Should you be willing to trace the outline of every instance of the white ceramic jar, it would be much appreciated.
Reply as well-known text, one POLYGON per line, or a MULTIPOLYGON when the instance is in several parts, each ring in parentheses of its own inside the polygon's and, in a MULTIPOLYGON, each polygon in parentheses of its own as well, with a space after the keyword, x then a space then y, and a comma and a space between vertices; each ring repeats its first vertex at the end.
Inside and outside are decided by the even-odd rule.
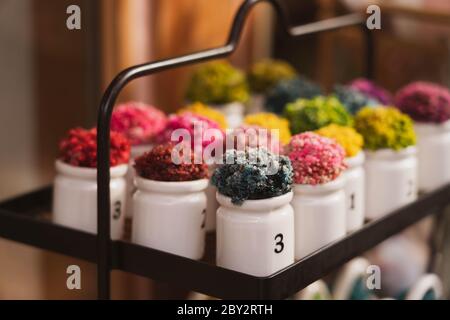
POLYGON ((206 216, 205 228, 206 232, 212 232, 216 230, 216 217, 217 209, 219 208, 219 204, 216 198, 217 188, 210 183, 206 189, 206 191, 205 191, 207 199, 206 216))
POLYGON ((443 285, 441 281, 437 275, 433 274, 426 274, 421 277, 407 293, 405 299, 406 300, 424 300, 427 296, 427 294, 432 293, 432 297, 429 297, 428 299, 432 298, 434 300, 438 300, 442 299, 443 295, 443 285))
POLYGON ((242 123, 244 118, 245 108, 244 104, 240 102, 233 102, 231 103, 219 105, 212 105, 213 108, 219 111, 225 115, 228 125, 228 129, 233 129, 239 127, 242 123))
POLYGON ((125 213, 125 217, 129 219, 133 218, 133 204, 132 197, 136 190, 134 183, 135 175, 136 177, 136 172, 134 167, 135 159, 147 152, 151 151, 154 145, 149 144, 143 145, 133 146, 132 145, 131 149, 129 165, 128 171, 126 177, 126 190, 127 198, 126 202, 127 204, 125 213))
POLYGON ((294 196, 292 202, 295 214, 295 259, 301 259, 328 244, 345 236, 346 232, 346 201, 344 189, 345 185, 345 178, 342 176, 331 182, 320 185, 294 185, 294 196))
MULTIPOLYGON (((53 209, 53 221, 58 224, 90 233, 97 234, 97 169, 76 167, 57 160, 56 165, 57 175, 54 182, 53 209)), ((126 204, 126 186, 125 177, 127 172, 128 166, 125 164, 110 168, 110 189, 111 211, 111 239, 116 240, 121 239, 123 235, 124 225, 124 211, 126 204)))
POLYGON ((234 205, 229 198, 218 193, 217 196, 220 206, 217 213, 217 266, 259 277, 267 277, 288 266, 294 262, 294 215, 290 202, 293 196, 291 192, 281 196, 259 200, 247 200, 240 206, 234 205))
POLYGON ((412 202, 417 199, 417 148, 414 146, 398 151, 388 149, 384 149, 372 152, 366 152, 366 160, 365 164, 366 178, 366 218, 373 220, 381 217, 392 212, 399 208, 412 202))
MULTIPOLYGON (((207 199, 206 218, 205 226, 206 232, 212 232, 216 230, 216 219, 217 209, 219 208, 219 204, 216 197, 217 189, 215 186, 210 183, 209 184, 205 191, 207 199)), ((209 176, 211 177, 215 169, 216 165, 210 165, 208 169, 209 171, 209 176)))
POLYGON ((415 131, 417 135, 418 145, 418 177, 419 191, 428 192, 447 184, 450 183, 450 120, 442 124, 435 124, 415 123, 415 131))
POLYGON ((345 180, 345 190, 347 205, 346 228, 348 232, 352 232, 362 227, 364 223, 365 213, 365 174, 363 165, 365 160, 364 152, 360 152, 359 154, 353 157, 344 159, 348 169, 343 173, 345 180))
MULTIPOLYGON (((335 300, 350 300, 356 285, 358 285, 358 281, 363 282, 366 286, 369 274, 370 268, 369 270, 370 264, 368 260, 362 257, 358 257, 345 264, 341 270, 338 273, 334 282, 332 295, 335 300)), ((364 298, 363 296, 358 299, 364 298)))
POLYGON ((205 179, 191 181, 173 182, 156 181, 136 177, 135 181, 137 190, 133 197, 133 203, 134 211, 132 227, 132 242, 144 246, 192 259, 198 260, 202 258, 204 253, 205 241, 206 196, 204 192, 208 185, 209 181, 205 179))
POLYGON ((252 94, 250 97, 248 104, 248 114, 253 114, 260 113, 265 111, 265 107, 266 97, 264 94, 252 94))

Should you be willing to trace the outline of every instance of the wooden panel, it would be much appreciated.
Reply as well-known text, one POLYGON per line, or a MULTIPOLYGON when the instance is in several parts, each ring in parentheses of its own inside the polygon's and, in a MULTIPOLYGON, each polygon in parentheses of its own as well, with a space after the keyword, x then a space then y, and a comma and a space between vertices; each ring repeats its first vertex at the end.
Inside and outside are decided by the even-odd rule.
MULTIPOLYGON (((125 0, 103 0, 103 37, 103 54, 107 60, 106 68, 103 73, 103 87, 109 83, 115 73, 128 66, 149 61, 171 57, 222 45, 226 42, 235 12, 243 1, 237 0, 220 1, 216 0, 198 0, 156 1, 136 0, 132 2, 125 0)), ((164 110, 169 112, 175 110, 183 103, 186 84, 192 67, 187 67, 172 71, 168 71, 153 77, 153 82, 146 79, 140 79, 129 85, 120 97, 121 101, 136 99, 154 103, 164 110)), ((253 52, 255 45, 252 24, 253 17, 250 17, 240 47, 232 59, 233 63, 240 67, 245 68, 254 56, 266 56, 269 52, 269 46, 263 42, 270 43, 271 36, 267 26, 263 29, 267 37, 258 37, 258 53, 253 52)), ((267 19, 267 24, 271 24, 269 7, 260 6, 254 11, 263 19, 267 19)))
MULTIPOLYGON (((52 181, 54 173, 54 160, 57 156, 58 142, 67 130, 76 126, 90 127, 95 125, 95 116, 98 102, 99 86, 96 82, 99 72, 99 66, 95 64, 95 57, 98 46, 93 40, 99 28, 90 19, 95 18, 97 1, 83 0, 33 0, 34 59, 35 109, 37 128, 37 148, 41 179, 45 181, 52 181), (82 29, 70 31, 66 27, 66 10, 69 5, 79 5, 82 13, 82 29)), ((35 261, 41 265, 41 281, 44 287, 44 299, 87 299, 96 297, 95 282, 95 270, 92 265, 50 253, 43 252, 40 260, 35 261), (71 264, 78 264, 82 269, 82 283, 85 287, 80 291, 69 291, 66 287, 66 267, 71 264)))
POLYGON ((88 41, 88 32, 95 32, 95 26, 88 26, 86 16, 92 2, 80 0, 40 0, 33 3, 35 52, 34 56, 35 72, 35 84, 36 110, 38 130, 37 136, 41 167, 41 174, 47 178, 51 178, 53 171, 53 162, 55 158, 59 139, 70 128, 76 126, 91 126, 95 123, 92 110, 97 106, 90 99, 88 88, 96 85, 90 81, 95 78, 98 71, 87 68, 90 50, 95 50, 88 41), (65 26, 66 16, 66 8, 73 4, 80 5, 82 12, 82 30, 70 31, 65 26))

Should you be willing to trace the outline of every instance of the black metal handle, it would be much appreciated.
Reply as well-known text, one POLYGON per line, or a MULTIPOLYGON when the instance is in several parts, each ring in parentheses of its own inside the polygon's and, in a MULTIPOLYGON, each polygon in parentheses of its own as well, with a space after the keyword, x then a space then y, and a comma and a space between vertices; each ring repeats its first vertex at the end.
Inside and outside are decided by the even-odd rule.
POLYGON ((153 74, 159 71, 208 60, 225 57, 234 52, 239 42, 246 18, 253 7, 257 4, 263 2, 270 3, 275 10, 283 26, 286 33, 293 37, 333 30, 340 28, 362 24, 365 20, 362 14, 351 14, 302 26, 290 27, 281 4, 276 0, 246 0, 239 9, 235 17, 227 43, 223 46, 164 60, 157 61, 128 68, 117 75, 107 89, 102 98, 98 116, 98 136, 97 140, 98 168, 97 178, 98 184, 97 198, 98 202, 98 214, 97 259, 98 299, 110 299, 111 240, 110 235, 110 191, 109 187, 110 181, 110 122, 112 113, 117 97, 126 84, 137 78, 153 74))

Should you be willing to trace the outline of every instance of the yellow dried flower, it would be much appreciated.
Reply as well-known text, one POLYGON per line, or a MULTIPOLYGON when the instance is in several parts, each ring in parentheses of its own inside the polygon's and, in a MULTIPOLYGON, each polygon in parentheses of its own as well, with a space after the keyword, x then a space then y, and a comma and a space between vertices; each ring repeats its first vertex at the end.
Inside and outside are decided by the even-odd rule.
POLYGON ((354 128, 341 126, 335 124, 331 124, 316 131, 316 133, 322 136, 333 139, 343 147, 346 153, 346 157, 353 157, 360 153, 363 147, 364 141, 362 135, 357 132, 354 128))
POLYGON ((270 130, 275 129, 279 130, 279 139, 283 145, 289 143, 291 136, 291 132, 289 127, 289 123, 287 119, 280 117, 275 114, 271 113, 259 113, 246 116, 243 122, 248 125, 253 125, 270 130))
POLYGON ((220 128, 224 130, 228 128, 228 126, 226 118, 221 112, 210 107, 202 103, 198 102, 188 105, 181 109, 177 112, 179 115, 186 113, 191 113, 195 115, 199 115, 214 121, 219 124, 220 128))
POLYGON ((277 84, 281 81, 286 80, 293 79, 296 75, 296 71, 293 66, 286 62, 281 60, 263 59, 253 64, 250 69, 247 75, 250 88, 253 92, 258 93, 267 94, 269 90, 273 88, 277 84))
POLYGON ((367 107, 358 112, 355 118, 355 128, 364 138, 365 148, 372 151, 387 148, 389 149, 400 150, 416 144, 416 137, 413 126, 413 122, 410 117, 404 114, 393 107, 381 107, 373 108, 367 107))

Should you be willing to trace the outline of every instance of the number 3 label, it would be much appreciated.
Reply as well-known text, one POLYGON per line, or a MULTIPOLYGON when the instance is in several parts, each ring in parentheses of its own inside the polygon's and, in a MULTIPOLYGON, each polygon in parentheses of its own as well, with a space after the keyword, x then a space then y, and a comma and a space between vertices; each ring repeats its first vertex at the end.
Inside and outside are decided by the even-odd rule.
POLYGON ((121 201, 117 201, 114 203, 114 207, 113 218, 114 220, 118 220, 121 216, 122 210, 121 212, 122 206, 121 201))
POLYGON ((284 238, 283 234, 279 234, 275 236, 276 245, 275 243, 276 247, 274 250, 275 253, 280 254, 284 249, 284 244, 283 242, 284 238))

